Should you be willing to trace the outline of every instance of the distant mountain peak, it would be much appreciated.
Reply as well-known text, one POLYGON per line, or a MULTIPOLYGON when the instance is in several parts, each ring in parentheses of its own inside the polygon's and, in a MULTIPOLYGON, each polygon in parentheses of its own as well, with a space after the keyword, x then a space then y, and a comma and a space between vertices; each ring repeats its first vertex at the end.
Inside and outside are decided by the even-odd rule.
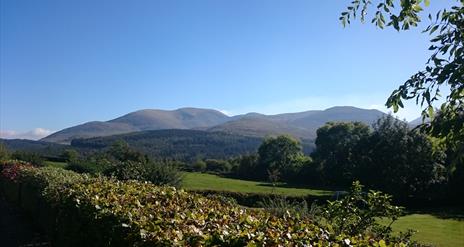
POLYGON ((359 121, 370 124, 386 113, 380 111, 363 109, 350 106, 336 106, 323 110, 315 110, 293 113, 287 113, 271 115, 266 115, 254 112, 230 117, 217 110, 188 107, 181 108, 173 110, 143 109, 129 113, 117 118, 105 122, 99 121, 94 121, 64 129, 42 139, 44 141, 60 143, 70 143, 72 139, 81 138, 86 138, 104 136, 149 130, 174 129, 201 129, 211 131, 220 131, 243 135, 256 136, 266 136, 270 134, 289 134, 302 139, 313 139, 318 128, 327 122, 332 121, 359 121))
POLYGON ((369 111, 382 112, 376 109, 368 109, 360 108, 352 106, 336 106, 325 109, 324 111, 369 111))

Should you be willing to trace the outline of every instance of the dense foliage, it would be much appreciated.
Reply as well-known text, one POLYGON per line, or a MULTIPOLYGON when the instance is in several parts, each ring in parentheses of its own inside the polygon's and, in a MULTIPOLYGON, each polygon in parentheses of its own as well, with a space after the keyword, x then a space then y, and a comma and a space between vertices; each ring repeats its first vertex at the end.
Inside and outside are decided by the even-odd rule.
POLYGON ((362 182, 373 187, 393 194, 397 197, 403 198, 410 197, 428 197, 432 196, 430 193, 432 188, 445 182, 446 178, 445 161, 445 153, 439 148, 434 148, 432 141, 427 135, 415 130, 410 130, 406 124, 390 116, 380 120, 374 125, 374 131, 360 148, 356 162, 359 165, 357 175, 362 182))
POLYGON ((316 150, 311 154, 312 159, 302 154, 300 145, 297 141, 284 136, 268 139, 261 145, 257 154, 241 157, 229 162, 232 166, 231 174, 236 177, 245 179, 274 180, 294 184, 339 188, 347 188, 354 180, 359 180, 369 188, 387 192, 403 203, 418 205, 422 203, 462 203, 453 194, 459 194, 459 189, 463 179, 463 166, 456 166, 453 162, 454 150, 438 139, 430 137, 426 134, 416 129, 411 129, 408 124, 391 116, 385 116, 374 123, 372 127, 356 122, 336 122, 328 123, 318 130, 316 141, 316 150))
POLYGON ((392 197, 379 191, 375 191, 371 190, 367 192, 362 191, 363 186, 357 181, 352 183, 350 191, 345 193, 339 198, 335 200, 329 200, 327 205, 323 206, 313 203, 309 206, 306 200, 299 201, 289 200, 285 197, 279 196, 270 197, 259 204, 271 213, 282 216, 288 213, 302 215, 316 221, 319 225, 324 227, 337 235, 342 234, 352 235, 363 234, 369 234, 393 241, 410 242, 411 245, 417 245, 409 240, 414 231, 401 232, 397 235, 392 235, 392 230, 391 225, 403 214, 403 208, 392 205, 392 197))
POLYGON ((410 197, 419 198, 417 197, 427 198, 431 197, 433 188, 440 185, 446 181, 445 153, 439 148, 434 146, 431 139, 418 131, 410 129, 407 124, 392 117, 388 116, 377 121, 373 126, 372 131, 363 125, 357 125, 346 123, 329 124, 321 128, 316 142, 317 150, 314 154, 315 158, 321 164, 323 174, 330 178, 327 182, 333 185, 343 185, 350 181, 359 180, 371 188, 378 189, 393 194, 398 199, 405 200, 410 197))
POLYGON ((309 160, 304 156, 300 142, 289 136, 270 137, 263 141, 258 150, 258 170, 256 172, 263 174, 267 174, 267 178, 277 181, 281 179, 288 180, 300 171, 302 166, 309 160))
POLYGON ((7 179, 12 181, 16 181, 19 178, 20 174, 20 169, 29 167, 33 166, 29 163, 23 161, 13 160, 5 160, 7 161, 2 161, 0 168, 1 176, 7 179))
POLYGON ((370 131, 368 126, 359 122, 346 122, 335 123, 331 122, 323 126, 317 130, 317 135, 316 144, 317 148, 312 155, 317 163, 323 168, 323 174, 321 174, 327 183, 349 186, 354 178, 353 174, 355 171, 353 164, 354 154, 359 150, 355 150, 358 143, 369 135, 370 131))
POLYGON ((69 146, 55 143, 51 143, 42 141, 37 141, 22 139, 0 139, 0 143, 3 145, 11 152, 19 151, 35 153, 42 156, 51 157, 58 157, 65 150, 69 148, 69 146))
POLYGON ((127 143, 134 149, 147 155, 153 159, 172 159, 191 162, 201 159, 225 159, 243 154, 255 152, 262 141, 260 138, 242 136, 218 132, 210 132, 195 130, 167 130, 145 131, 128 134, 105 137, 99 137, 87 139, 77 139, 72 141, 71 145, 75 148, 90 151, 106 149, 116 142, 121 140, 127 143))
POLYGON ((234 170, 234 175, 240 178, 247 179, 256 179, 257 177, 256 170, 257 172, 258 166, 258 162, 259 156, 256 154, 250 154, 252 155, 247 155, 239 157, 237 161, 237 166, 234 170))
POLYGON ((152 160, 147 156, 133 149, 125 142, 121 141, 117 141, 111 145, 109 149, 103 152, 94 153, 93 155, 89 155, 84 159, 76 159, 68 165, 67 169, 82 173, 87 173, 100 175, 104 175, 122 180, 132 180, 149 181, 154 184, 159 185, 167 185, 179 187, 182 179, 179 169, 180 163, 169 160, 152 160))
POLYGON ((63 152, 60 156, 61 159, 66 162, 71 163, 77 161, 80 157, 80 155, 78 151, 74 149, 67 149, 63 151, 63 152))
POLYGON ((1 190, 11 201, 18 201, 21 206, 40 218, 53 237, 53 242, 58 246, 279 246, 301 246, 306 245, 335 246, 351 245, 370 246, 406 246, 395 240, 384 240, 368 234, 355 235, 351 236, 343 233, 335 234, 298 215, 287 214, 279 217, 262 210, 249 210, 216 198, 210 198, 169 187, 159 187, 152 184, 133 181, 119 181, 101 177, 93 178, 60 169, 24 167, 20 169, 20 179, 16 181, 1 176, 1 190), (40 210, 46 204, 49 211, 40 210), (21 186, 12 186, 17 183, 21 186), (29 191, 25 193, 19 191, 29 191))
POLYGON ((20 151, 15 151, 10 155, 12 159, 20 160, 31 163, 32 164, 36 166, 43 166, 45 161, 43 157, 37 153, 32 152, 20 151))
POLYGON ((366 193, 362 191, 362 185, 357 181, 352 184, 350 192, 340 200, 329 201, 324 213, 325 219, 328 220, 329 224, 337 234, 344 233, 352 235, 365 233, 367 231, 374 233, 383 237, 389 236, 392 230, 390 226, 395 221, 402 215, 402 208, 392 205, 392 196, 376 191, 370 191, 366 193), (377 222, 379 218, 387 219, 390 220, 390 224, 385 226, 377 222))
POLYGON ((260 145, 257 153, 240 156, 226 160, 213 160, 209 159, 194 163, 193 168, 194 171, 205 171, 247 179, 276 182, 288 181, 292 180, 295 182, 300 180, 300 175, 307 167, 312 162, 311 158, 303 153, 303 148, 301 142, 287 135, 266 138, 260 145))
POLYGON ((6 147, 1 141, 0 143, 0 162, 3 161, 5 161, 9 159, 10 157, 10 153, 8 149, 6 147))

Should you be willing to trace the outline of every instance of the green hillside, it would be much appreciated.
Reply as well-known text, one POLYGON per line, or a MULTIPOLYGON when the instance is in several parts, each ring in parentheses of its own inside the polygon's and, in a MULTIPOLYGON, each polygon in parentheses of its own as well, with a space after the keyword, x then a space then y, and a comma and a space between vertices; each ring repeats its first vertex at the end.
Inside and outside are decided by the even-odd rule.
POLYGON ((110 146, 117 141, 122 140, 128 143, 130 147, 147 155, 153 158, 167 158, 185 161, 192 161, 202 158, 210 158, 214 159, 223 158, 227 158, 249 153, 255 152, 262 141, 262 138, 249 137, 231 134, 216 132, 211 132, 196 130, 188 130, 174 129, 172 130, 165 130, 145 131, 119 135, 104 137, 98 137, 87 139, 77 139, 72 141, 71 146, 78 149, 86 150, 98 150, 106 148, 110 146))

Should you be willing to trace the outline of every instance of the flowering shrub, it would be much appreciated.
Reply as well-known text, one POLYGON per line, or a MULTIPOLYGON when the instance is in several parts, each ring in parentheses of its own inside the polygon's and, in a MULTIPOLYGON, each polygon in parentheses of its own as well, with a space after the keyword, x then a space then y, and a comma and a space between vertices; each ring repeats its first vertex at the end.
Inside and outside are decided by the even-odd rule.
POLYGON ((18 178, 22 169, 27 169, 32 167, 33 166, 29 163, 23 161, 13 160, 9 160, 11 161, 6 161, 0 164, 1 177, 2 177, 11 181, 16 181, 18 178))

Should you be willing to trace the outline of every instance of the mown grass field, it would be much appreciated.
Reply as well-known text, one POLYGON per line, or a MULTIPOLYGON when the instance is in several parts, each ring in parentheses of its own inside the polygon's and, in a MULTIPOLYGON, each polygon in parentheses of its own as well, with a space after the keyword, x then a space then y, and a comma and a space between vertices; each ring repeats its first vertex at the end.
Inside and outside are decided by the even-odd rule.
POLYGON ((61 168, 65 168, 67 165, 67 163, 63 162, 46 161, 45 161, 45 165, 50 167, 61 168))
POLYGON ((208 190, 227 191, 247 193, 274 193, 283 195, 294 196, 312 195, 319 196, 332 195, 332 191, 316 189, 298 188, 277 187, 274 189, 270 183, 265 183, 261 182, 240 180, 238 179, 225 178, 210 174, 184 172, 183 187, 188 190, 208 190))
POLYGON ((418 232, 413 237, 413 239, 425 244, 442 247, 451 247, 464 246, 464 219, 442 218, 428 214, 410 214, 402 217, 392 225, 394 231, 397 232, 401 231, 404 232, 408 229, 413 229, 418 232))

